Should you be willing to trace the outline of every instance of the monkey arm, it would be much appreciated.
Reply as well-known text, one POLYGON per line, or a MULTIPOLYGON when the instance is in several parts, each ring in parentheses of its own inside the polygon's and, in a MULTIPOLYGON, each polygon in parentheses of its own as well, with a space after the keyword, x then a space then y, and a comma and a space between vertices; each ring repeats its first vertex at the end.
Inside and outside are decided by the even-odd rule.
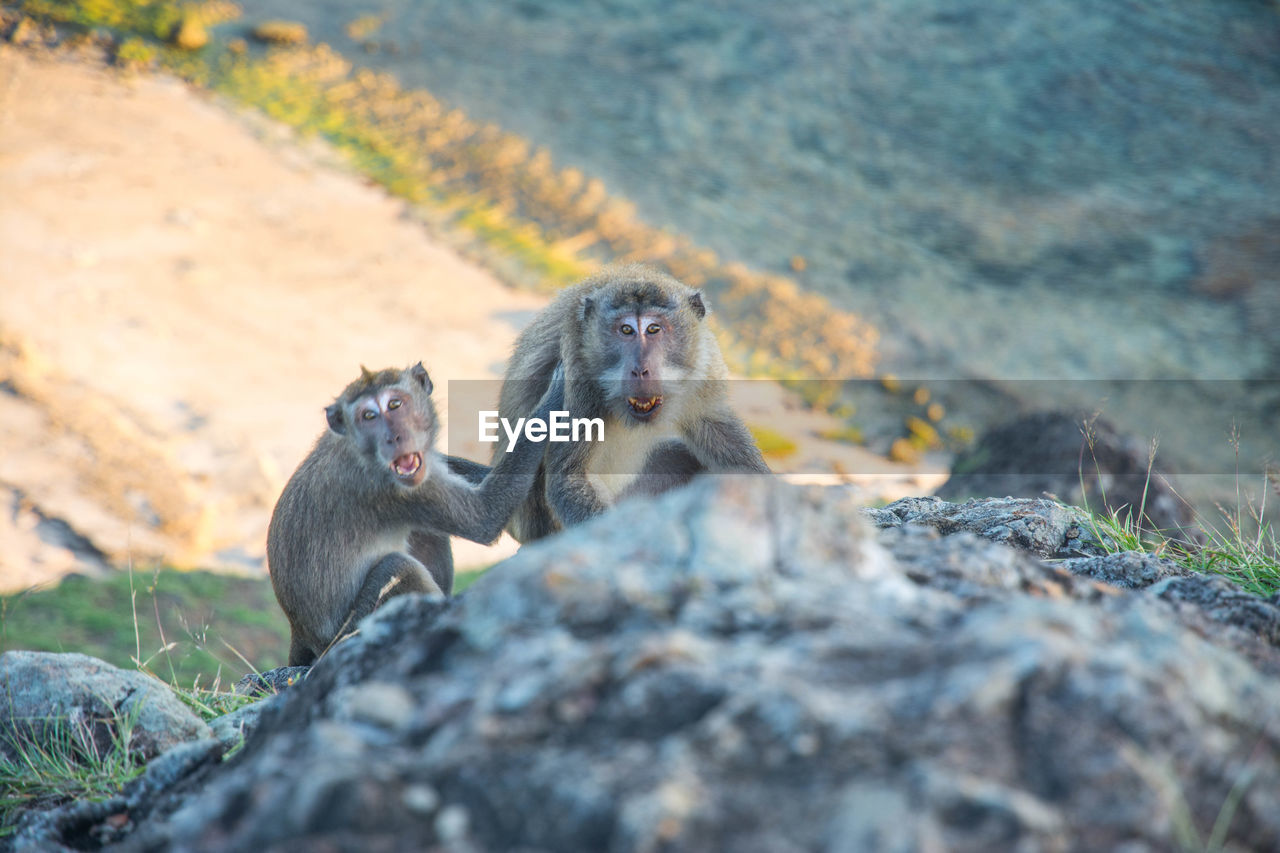
POLYGON ((725 412, 700 419, 685 432, 685 437, 693 453, 710 473, 730 472, 767 474, 771 472, 748 429, 732 412, 725 412))
POLYGON ((446 456, 444 458, 448 465, 449 470, 474 485, 479 485, 490 472, 491 467, 462 457, 446 456))
MULTIPOLYGON (((428 528, 485 544, 495 541, 519 504, 528 496, 544 452, 542 444, 529 441, 522 433, 511 452, 503 454, 477 486, 450 470, 455 460, 449 457, 434 457, 432 475, 403 502, 410 523, 417 527, 428 528)), ((532 417, 548 420, 551 411, 564 406, 564 378, 562 369, 557 367, 550 384, 532 417)), ((486 467, 470 462, 475 469, 486 467)))

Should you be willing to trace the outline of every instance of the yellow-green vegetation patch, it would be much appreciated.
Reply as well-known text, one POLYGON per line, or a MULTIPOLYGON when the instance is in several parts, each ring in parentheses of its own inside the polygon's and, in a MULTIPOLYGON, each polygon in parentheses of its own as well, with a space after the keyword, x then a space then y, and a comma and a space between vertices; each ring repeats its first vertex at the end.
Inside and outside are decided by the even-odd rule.
POLYGON ((371 37, 381 29, 385 21, 384 16, 369 14, 360 16, 352 20, 346 25, 345 30, 348 37, 356 41, 363 41, 371 37))
POLYGON ((305 43, 309 37, 306 26, 300 22, 281 20, 267 20, 256 25, 251 31, 251 35, 256 39, 262 42, 279 45, 300 45, 305 43))
POLYGON ((243 12, 237 4, 223 0, 191 3, 177 3, 170 0, 62 0, 23 0, 9 5, 32 17, 89 28, 102 27, 117 31, 122 34, 133 34, 167 42, 186 20, 206 27, 238 18, 243 12))
POLYGON ((169 570, 153 573, 116 572, 100 580, 71 575, 56 586, 0 597, 0 646, 3 650, 76 651, 97 657, 122 668, 142 667, 174 686, 211 688, 220 683, 223 690, 251 670, 264 671, 284 664, 289 642, 289 628, 266 578, 234 576, 203 571, 187 572, 169 570))
POLYGON ((142 68, 152 65, 158 58, 157 50, 151 43, 136 37, 131 37, 120 43, 116 51, 116 61, 124 66, 134 68, 142 68))
POLYGON ((861 430, 854 425, 845 425, 838 427, 821 430, 818 436, 824 440, 840 442, 857 445, 863 444, 865 439, 861 430))
POLYGON ((764 456, 776 458, 783 458, 793 455, 798 449, 796 443, 785 435, 768 427, 749 425, 748 428, 757 446, 764 456))

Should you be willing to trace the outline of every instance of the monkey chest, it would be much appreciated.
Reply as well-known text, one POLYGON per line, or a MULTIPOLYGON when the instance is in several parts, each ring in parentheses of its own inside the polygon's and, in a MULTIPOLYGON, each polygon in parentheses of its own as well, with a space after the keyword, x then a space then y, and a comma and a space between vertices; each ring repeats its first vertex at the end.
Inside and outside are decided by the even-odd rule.
POLYGON ((586 464, 586 478, 599 498, 607 503, 612 503, 635 482, 644 471, 646 463, 654 449, 667 442, 681 440, 678 430, 651 426, 630 428, 617 424, 607 424, 603 441, 593 443, 586 464))

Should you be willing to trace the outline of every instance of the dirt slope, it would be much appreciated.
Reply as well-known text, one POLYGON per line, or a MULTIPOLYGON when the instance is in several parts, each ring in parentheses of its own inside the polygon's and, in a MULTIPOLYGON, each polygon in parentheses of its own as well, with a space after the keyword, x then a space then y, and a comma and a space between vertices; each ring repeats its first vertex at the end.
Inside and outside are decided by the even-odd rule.
MULTIPOLYGON (((202 100, 178 82, 148 78, 128 80, 79 64, 34 59, 5 46, 0 53, 0 367, 10 394, 0 395, 0 481, 24 500, 0 525, 32 526, 30 511, 67 519, 114 562, 127 554, 201 562, 258 562, 274 495, 323 427, 321 408, 363 365, 404 365, 420 359, 441 379, 494 377, 520 325, 541 299, 510 290, 405 219, 403 205, 323 162, 324 154, 202 100)), ((0 584, 18 586, 23 553, 0 550, 0 584)))
MULTIPOLYGON (((321 408, 359 369, 424 361, 447 403, 447 380, 496 378, 517 331, 544 299, 515 291, 436 240, 406 214, 405 206, 342 168, 328 151, 162 77, 125 78, 87 63, 41 57, 0 45, 0 390, 0 494, 0 590, 134 560, 262 570, 266 523, 279 490, 324 426, 321 408)), ((804 441, 791 470, 831 471, 833 458, 846 470, 902 472, 854 447, 813 447, 804 441)), ((816 427, 778 392, 752 404, 747 418, 791 417, 789 434, 816 427)), ((459 566, 489 563, 515 548, 506 539, 494 549, 455 542, 459 566)), ((447 450, 483 459, 488 450, 476 444, 447 450)))

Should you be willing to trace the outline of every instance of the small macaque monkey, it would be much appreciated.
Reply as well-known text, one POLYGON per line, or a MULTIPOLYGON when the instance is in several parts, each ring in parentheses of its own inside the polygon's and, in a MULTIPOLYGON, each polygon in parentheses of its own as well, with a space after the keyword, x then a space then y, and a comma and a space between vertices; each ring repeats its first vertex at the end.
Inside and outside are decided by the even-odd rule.
MULTIPOLYGON (((290 479, 274 509, 268 532, 267 554, 273 588, 291 627, 290 666, 309 664, 390 596, 413 592, 449 596, 453 582, 451 534, 484 544, 496 541, 517 505, 527 496, 544 451, 524 438, 475 484, 449 471, 448 458, 435 452, 438 424, 429 374, 420 363, 404 370, 363 371, 326 410, 328 428, 290 479)), ((531 414, 543 418, 563 405, 563 371, 556 366, 549 385, 531 414)))

